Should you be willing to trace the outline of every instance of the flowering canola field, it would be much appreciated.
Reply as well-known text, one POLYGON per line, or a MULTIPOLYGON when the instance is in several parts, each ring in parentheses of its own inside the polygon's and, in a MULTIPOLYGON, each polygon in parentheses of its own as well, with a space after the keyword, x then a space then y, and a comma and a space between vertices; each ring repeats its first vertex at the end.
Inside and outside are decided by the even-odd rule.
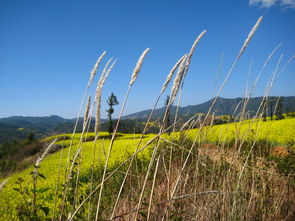
MULTIPOLYGON (((221 143, 236 139, 245 139, 250 141, 257 140, 266 140, 274 144, 281 144, 295 147, 295 118, 278 120, 264 122, 260 119, 252 121, 250 120, 242 122, 219 125, 205 127, 201 132, 197 129, 180 132, 187 134, 190 139, 194 139, 198 133, 202 142, 221 143)), ((38 194, 38 202, 49 208, 53 208, 54 197, 56 185, 58 178, 60 184, 64 182, 65 178, 65 167, 69 150, 71 134, 59 135, 46 138, 46 142, 58 137, 61 139, 56 143, 65 147, 53 154, 49 154, 40 164, 39 172, 45 176, 45 179, 38 178, 37 189, 48 188, 48 190, 38 194), (68 138, 66 140, 62 139, 64 137, 68 138)), ((33 166, 21 171, 13 174, 2 190, 0 190, 0 220, 17 220, 17 205, 22 200, 20 194, 14 190, 16 181, 20 176, 24 181, 24 185, 32 185, 32 178, 30 174, 33 170, 33 166)), ((80 171, 81 175, 89 173, 93 160, 96 162, 96 168, 103 168, 105 160, 105 155, 108 151, 110 140, 106 139, 107 133, 102 132, 96 144, 92 141, 87 141, 82 144, 81 160, 81 167, 80 171)), ((135 150, 139 140, 140 134, 118 134, 114 144, 109 163, 108 171, 111 171, 114 167, 128 158, 135 150)), ((148 161, 150 157, 152 145, 139 154, 139 159, 148 161)), ((75 134, 71 154, 71 157, 77 149, 80 138, 80 134, 75 134)), ((142 146, 156 135, 145 135, 142 141, 141 146, 142 146)), ((83 137, 89 140, 94 137, 94 133, 89 133, 83 137)), ((179 132, 171 135, 171 137, 176 137, 181 136, 179 132)))

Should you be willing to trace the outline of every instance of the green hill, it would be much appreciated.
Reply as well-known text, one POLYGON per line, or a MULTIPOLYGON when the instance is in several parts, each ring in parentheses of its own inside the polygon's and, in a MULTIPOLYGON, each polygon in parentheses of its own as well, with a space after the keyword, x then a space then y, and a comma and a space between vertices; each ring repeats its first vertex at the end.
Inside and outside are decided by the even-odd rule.
MULTIPOLYGON (((293 146, 295 142, 295 118, 276 121, 270 121, 264 122, 259 120, 213 126, 213 127, 208 126, 201 134, 203 142, 207 143, 209 142, 217 144, 233 141, 238 133, 239 139, 250 141, 256 140, 266 140, 273 145, 279 144, 293 146)), ((62 134, 46 138, 43 142, 49 142, 56 138, 59 138, 55 145, 62 147, 59 151, 49 154, 40 165, 39 171, 42 176, 38 177, 37 185, 38 197, 38 203, 44 207, 42 210, 46 210, 43 215, 46 217, 51 217, 53 212, 55 198, 57 201, 56 210, 60 204, 61 198, 56 198, 62 191, 62 185, 65 179, 65 166, 67 163, 67 157, 69 153, 69 147, 71 134, 62 134)), ((84 198, 90 187, 90 182, 92 163, 95 162, 94 167, 96 173, 101 174, 110 142, 106 137, 108 133, 102 133, 100 138, 95 144, 93 140, 94 134, 90 132, 83 137, 88 141, 79 144, 81 133, 74 136, 73 144, 70 155, 73 157, 75 151, 80 147, 82 148, 80 159, 81 165, 79 168, 81 197, 84 198)), ((17 219, 17 215, 23 208, 24 199, 21 198, 23 194, 26 202, 31 202, 30 195, 25 193, 18 194, 22 191, 29 191, 32 187, 32 177, 31 172, 35 169, 31 165, 29 168, 11 175, 7 183, 0 193, 0 220, 13 220, 17 219), (20 188, 28 188, 26 190, 20 188)), ((114 144, 109 163, 108 171, 112 171, 134 153, 139 140, 140 134, 118 134, 114 144)), ((146 168, 146 162, 150 159, 151 151, 154 146, 150 144, 145 150, 138 155, 137 159, 141 168, 146 168)), ((189 131, 178 132, 169 136, 164 134, 164 138, 174 140, 184 135, 188 132, 191 141, 198 132, 198 128, 189 131)), ((123 177, 119 178, 114 178, 108 186, 108 191, 112 192, 112 188, 119 188, 114 184, 123 177)), ((144 136, 141 147, 155 136, 151 134, 144 136)))

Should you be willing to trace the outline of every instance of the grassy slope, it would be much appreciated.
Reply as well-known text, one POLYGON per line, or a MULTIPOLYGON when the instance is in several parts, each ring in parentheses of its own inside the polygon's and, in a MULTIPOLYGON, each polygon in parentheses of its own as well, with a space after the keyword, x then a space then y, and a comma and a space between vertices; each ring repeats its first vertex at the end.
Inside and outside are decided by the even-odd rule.
MULTIPOLYGON (((259 128, 258 139, 265 139, 276 144, 294 144, 295 136, 295 118, 268 122, 257 121, 251 124, 251 121, 246 121, 241 124, 235 123, 224 125, 219 125, 211 127, 207 127, 202 134, 206 142, 221 142, 229 140, 233 138, 238 134, 238 137, 246 139, 254 139, 256 129, 259 128)), ((42 202, 44 206, 52 207, 53 203, 54 190, 55 188, 59 169, 61 172, 60 176, 62 182, 64 179, 64 171, 69 148, 65 148, 60 151, 49 155, 41 164, 40 172, 46 177, 46 180, 39 178, 38 183, 38 188, 47 187, 52 188, 44 193, 38 195, 38 200, 42 202)), ((30 171, 34 170, 32 166, 23 171, 12 175, 7 183, 0 193, 0 220, 11 220, 15 219, 15 208, 21 197, 12 189, 16 186, 14 184, 18 177, 22 177, 27 183, 31 183, 30 171)), ((125 135, 121 134, 120 135, 115 142, 109 165, 110 168, 114 167, 117 162, 121 162, 134 151, 140 135, 128 134, 125 135)), ((93 141, 90 141, 83 144, 83 156, 81 174, 85 174, 92 165, 94 148, 93 141)), ((104 159, 104 155, 101 148, 103 145, 107 152, 109 144, 109 139, 102 139, 97 141, 97 147, 100 153, 95 155, 100 157, 99 162, 101 168, 103 165, 104 159)), ((77 143, 79 142, 80 134, 76 134, 74 139, 73 152, 77 147, 77 143)), ((140 158, 149 159, 149 149, 140 154, 140 158)), ((189 135, 193 138, 198 131, 198 129, 189 130, 189 135)), ((147 142, 154 135, 148 135, 144 138, 143 143, 147 142)), ((64 141, 58 141, 59 144, 69 145, 70 141, 66 140, 64 141)), ((56 137, 62 137, 65 135, 59 135, 57 136, 46 138, 50 140, 56 137)), ((94 135, 93 133, 89 133, 86 137, 90 137, 94 135)), ((100 134, 103 136, 108 135, 105 133, 100 134)), ((66 136, 71 137, 68 133, 66 136)), ((178 132, 175 136, 179 136, 178 132)))
MULTIPOLYGON (((266 140, 274 144, 274 145, 279 144, 294 146, 295 142, 295 118, 290 118, 292 119, 276 120, 266 122, 259 120, 254 121, 248 120, 241 123, 233 123, 227 124, 217 125, 210 127, 206 127, 201 134, 202 140, 206 142, 219 143, 227 142, 233 140, 237 137, 241 140, 252 140, 256 138, 258 140, 266 140)), ((198 129, 194 129, 189 131, 189 135, 193 138, 198 132, 198 129)))
MULTIPOLYGON (((43 205, 51 208, 53 203, 54 190, 55 188, 59 169, 61 172, 60 176, 62 182, 64 179, 64 172, 69 148, 64 148, 63 150, 49 155, 41 164, 39 169, 40 173, 44 175, 46 179, 39 178, 38 183, 38 188, 48 187, 52 188, 45 193, 39 194, 38 200, 41 200, 43 205)), ((13 209, 17 204, 20 199, 20 195, 13 190, 15 186, 14 184, 18 177, 22 177, 26 182, 31 183, 31 178, 30 173, 33 169, 33 165, 22 172, 12 175, 2 192, 0 192, 0 220, 15 220, 15 210, 13 209)), ((122 162, 130 153, 134 152, 138 140, 137 138, 141 135, 134 135, 128 134, 117 138, 115 142, 109 163, 109 168, 111 168, 118 162, 122 162)), ((85 173, 91 167, 93 159, 94 145, 92 141, 83 144, 83 159, 82 163, 81 174, 85 173)), ((99 154, 96 153, 97 159, 100 158, 99 162, 101 166, 105 159, 101 148, 102 144, 107 152, 109 145, 109 140, 98 140, 96 147, 99 149, 99 154)), ((80 135, 76 133, 72 153, 76 150, 80 135)), ((140 154, 140 158, 148 158, 149 156, 148 149, 140 154)), ((57 136, 49 137, 48 140, 58 137, 63 137, 63 135, 59 135, 57 136)), ((69 145, 70 141, 65 139, 64 145, 69 145)), ((143 140, 143 144, 150 138, 146 136, 143 140)), ((64 141, 58 141, 57 144, 62 144, 64 141)), ((93 133, 90 133, 86 136, 93 136, 93 133)), ((67 136, 71 136, 69 133, 67 136)))

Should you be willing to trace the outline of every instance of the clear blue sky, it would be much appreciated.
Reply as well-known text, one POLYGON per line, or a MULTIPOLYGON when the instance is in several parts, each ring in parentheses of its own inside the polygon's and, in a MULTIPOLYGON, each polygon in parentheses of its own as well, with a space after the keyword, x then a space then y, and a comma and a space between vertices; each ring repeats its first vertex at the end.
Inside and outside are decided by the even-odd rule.
MULTIPOLYGON (((181 56, 188 51, 198 34, 205 29, 209 30, 196 49, 186 80, 181 106, 201 103, 213 97, 216 75, 221 56, 224 54, 221 72, 218 76, 217 86, 219 86, 249 32, 259 16, 263 15, 264 19, 248 48, 233 73, 221 95, 223 97, 239 97, 244 95, 249 64, 253 58, 253 67, 249 77, 251 85, 265 59, 275 46, 282 42, 282 47, 275 56, 264 73, 253 96, 261 96, 280 55, 284 54, 283 64, 295 53, 295 1, 277 0, 204 0, 107 0, 103 1, 49 0, 0 0, 0 117, 6 117, 15 115, 32 116, 59 115, 66 118, 72 118, 76 116, 92 68, 98 57, 105 49, 108 53, 104 62, 111 57, 119 58, 117 63, 105 85, 103 92, 102 118, 106 116, 106 100, 112 91, 122 103, 132 72, 139 55, 147 47, 151 48, 139 76, 132 89, 124 114, 151 108, 170 69, 181 56)), ((295 62, 293 61, 277 81, 272 90, 271 95, 290 96, 295 95, 295 62)), ((117 114, 120 105, 115 108, 117 114)), ((166 93, 170 93, 170 87, 166 93)))

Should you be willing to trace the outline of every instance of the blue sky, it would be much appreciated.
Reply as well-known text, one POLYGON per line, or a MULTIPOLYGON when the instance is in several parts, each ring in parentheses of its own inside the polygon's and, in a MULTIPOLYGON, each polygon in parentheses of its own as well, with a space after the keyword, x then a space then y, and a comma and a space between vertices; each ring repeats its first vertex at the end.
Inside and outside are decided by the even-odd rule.
MULTIPOLYGON (((221 95, 223 97, 240 97, 244 95, 248 76, 249 63, 253 59, 252 69, 249 80, 251 85, 267 56, 279 43, 283 44, 267 68, 257 86, 254 96, 261 96, 281 54, 284 54, 283 65, 295 52, 295 1, 291 0, 170 0, 124 0, 89 1, 41 0, 0 0, 0 117, 6 117, 15 115, 34 116, 59 115, 66 118, 72 118, 76 116, 88 81, 90 72, 99 55, 106 49, 107 54, 103 64, 111 57, 119 59, 104 87, 102 99, 102 117, 106 116, 106 99, 113 92, 122 101, 130 80, 131 74, 139 56, 145 48, 150 47, 150 51, 144 62, 142 70, 132 89, 124 114, 127 114, 151 108, 170 69, 179 58, 188 51, 198 34, 205 29, 209 30, 196 49, 185 83, 181 106, 196 104, 206 101, 212 97, 220 84, 252 27, 260 15, 265 16, 263 21, 242 58, 236 67, 221 95), (222 56, 221 73, 216 74, 222 56)), ((275 83, 270 95, 294 96, 295 68, 294 60, 275 83)), ((116 115, 119 111, 120 105, 115 107, 116 115)), ((92 95, 95 90, 89 90, 92 95)), ((160 107, 165 102, 161 100, 160 107)), ((170 87, 166 93, 170 93, 170 87)))

